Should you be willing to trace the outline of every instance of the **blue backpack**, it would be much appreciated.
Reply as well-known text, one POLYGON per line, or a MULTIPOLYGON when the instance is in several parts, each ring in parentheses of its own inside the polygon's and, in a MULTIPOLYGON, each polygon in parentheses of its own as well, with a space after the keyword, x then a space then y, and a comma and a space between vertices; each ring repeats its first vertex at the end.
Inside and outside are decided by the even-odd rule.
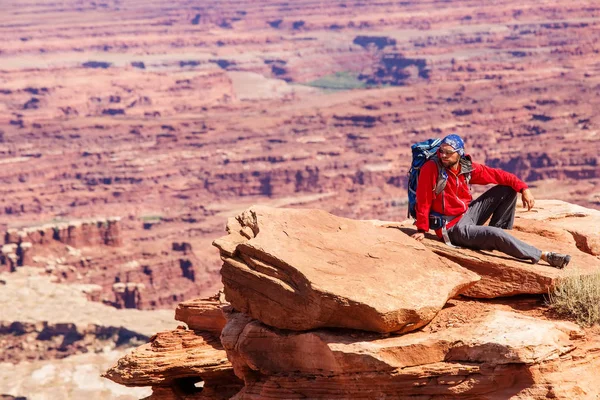
POLYGON ((436 196, 443 191, 447 181, 447 175, 446 170, 442 168, 436 155, 437 150, 440 146, 442 140, 438 138, 434 139, 430 139, 411 145, 412 155, 412 161, 410 169, 408 173, 408 217, 412 217, 416 219, 416 196, 417 186, 421 168, 429 160, 434 159, 438 166, 439 173, 435 191, 436 196))

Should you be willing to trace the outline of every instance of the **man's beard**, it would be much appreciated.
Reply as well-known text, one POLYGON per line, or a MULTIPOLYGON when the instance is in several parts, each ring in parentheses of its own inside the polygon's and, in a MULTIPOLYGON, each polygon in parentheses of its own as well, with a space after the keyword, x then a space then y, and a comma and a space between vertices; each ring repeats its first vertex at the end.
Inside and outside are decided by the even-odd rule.
POLYGON ((460 157, 456 162, 451 162, 447 160, 441 160, 442 165, 447 169, 456 169, 460 161, 460 157))

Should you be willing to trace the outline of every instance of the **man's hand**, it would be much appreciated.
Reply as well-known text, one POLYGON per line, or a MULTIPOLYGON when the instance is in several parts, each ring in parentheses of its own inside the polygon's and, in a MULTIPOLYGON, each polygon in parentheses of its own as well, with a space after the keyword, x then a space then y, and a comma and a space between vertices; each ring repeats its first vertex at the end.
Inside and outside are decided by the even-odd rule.
POLYGON ((529 212, 535 205, 535 200, 529 189, 524 189, 522 192, 522 197, 523 207, 526 207, 529 212))
POLYGON ((421 241, 424 239, 425 235, 423 232, 417 232, 410 236, 414 239, 420 242, 421 241))

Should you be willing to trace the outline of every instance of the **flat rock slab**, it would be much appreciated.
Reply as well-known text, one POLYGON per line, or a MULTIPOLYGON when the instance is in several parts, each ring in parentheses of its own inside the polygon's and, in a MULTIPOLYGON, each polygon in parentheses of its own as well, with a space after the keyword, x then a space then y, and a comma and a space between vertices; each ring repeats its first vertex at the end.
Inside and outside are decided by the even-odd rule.
POLYGON ((337 217, 320 210, 281 209, 253 206, 228 223, 228 235, 215 241, 214 245, 219 248, 224 264, 221 271, 226 298, 236 310, 242 311, 271 326, 293 330, 307 330, 322 327, 343 327, 378 332, 408 332, 427 324, 439 311, 449 299, 463 292, 479 280, 478 276, 437 255, 396 229, 383 229, 368 221, 359 221, 337 217))
MULTIPOLYGON (((436 238, 431 236, 424 240, 424 244, 433 251, 480 275, 481 280, 461 294, 466 296, 480 298, 490 298, 510 296, 522 294, 546 294, 561 278, 577 275, 590 275, 600 273, 600 259, 579 250, 573 241, 555 239, 560 232, 554 228, 554 235, 542 236, 535 233, 513 230, 509 232, 519 239, 542 250, 570 254, 572 258, 568 266, 562 270, 551 267, 544 261, 534 264, 528 261, 519 260, 512 257, 496 251, 481 251, 462 248, 452 248, 436 238)), ((407 233, 411 232, 410 228, 407 233)))
POLYGON ((578 247, 583 251, 596 256, 600 256, 600 211, 586 208, 558 200, 538 200, 534 209, 528 212, 523 211, 522 209, 517 212, 516 225, 519 226, 519 220, 527 220, 536 221, 538 226, 541 228, 550 226, 560 228, 569 232, 573 237, 576 242, 578 247))
POLYGON ((351 331, 317 330, 309 332, 293 333, 269 327, 240 313, 232 313, 220 339, 236 369, 236 373, 245 379, 246 386, 236 399, 272 398, 290 398, 292 392, 314 399, 349 398, 398 398, 403 395, 475 396, 503 390, 517 392, 532 383, 530 367, 554 361, 558 363, 583 341, 584 333, 576 324, 560 321, 546 321, 518 314, 512 311, 491 310, 460 326, 429 333, 422 331, 396 336, 351 331))

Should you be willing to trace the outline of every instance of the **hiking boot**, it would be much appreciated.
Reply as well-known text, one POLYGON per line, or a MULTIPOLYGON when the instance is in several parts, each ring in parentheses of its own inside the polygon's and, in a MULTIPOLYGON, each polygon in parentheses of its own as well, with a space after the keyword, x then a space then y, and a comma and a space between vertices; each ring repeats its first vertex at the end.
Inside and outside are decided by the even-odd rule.
POLYGON ((567 266, 571 259, 570 255, 559 254, 559 253, 548 252, 546 256, 546 260, 550 265, 551 266, 560 269, 562 269, 567 266))

